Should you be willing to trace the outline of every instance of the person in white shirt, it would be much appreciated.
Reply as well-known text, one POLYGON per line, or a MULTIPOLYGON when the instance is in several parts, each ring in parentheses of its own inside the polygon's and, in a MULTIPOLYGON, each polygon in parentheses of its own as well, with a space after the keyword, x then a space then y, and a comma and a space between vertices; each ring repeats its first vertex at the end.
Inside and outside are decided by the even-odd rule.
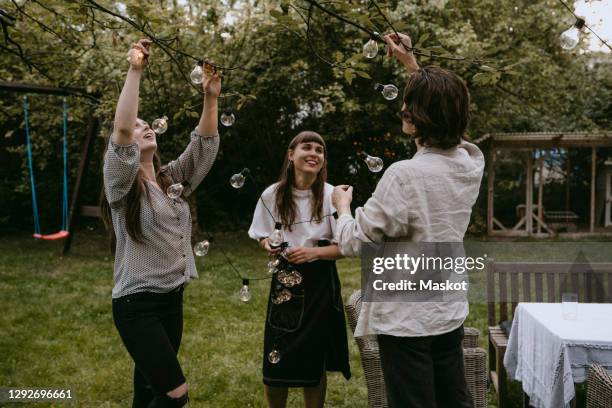
POLYGON ((273 408, 286 406, 289 387, 303 387, 306 408, 324 407, 327 371, 340 371, 346 379, 350 378, 346 329, 340 286, 335 260, 342 256, 334 239, 336 222, 331 201, 333 186, 327 183, 327 151, 323 138, 316 132, 302 131, 289 144, 279 181, 265 189, 258 202, 249 231, 250 237, 259 241, 261 247, 275 259, 282 258, 272 277, 264 334, 263 377, 265 394, 268 405, 273 408), (271 236, 275 229, 282 230, 285 244, 279 247, 271 236))
MULTIPOLYGON (((336 237, 341 253, 346 256, 357 256, 363 243, 402 242, 462 242, 470 219, 471 209, 477 199, 484 168, 484 156, 477 146, 464 140, 469 114, 469 93, 463 81, 453 73, 436 66, 430 66, 420 69, 411 50, 411 39, 403 34, 385 36, 389 55, 393 55, 404 64, 410 75, 404 94, 401 116, 403 132, 416 142, 417 152, 412 159, 393 163, 385 172, 371 197, 362 208, 356 209, 354 219, 351 214, 352 187, 346 185, 334 187, 333 202, 339 214, 336 237)), ((465 383, 462 349, 463 323, 468 313, 468 302, 369 302, 364 299, 354 336, 377 336, 389 407, 441 408, 472 407, 472 401, 465 383)))

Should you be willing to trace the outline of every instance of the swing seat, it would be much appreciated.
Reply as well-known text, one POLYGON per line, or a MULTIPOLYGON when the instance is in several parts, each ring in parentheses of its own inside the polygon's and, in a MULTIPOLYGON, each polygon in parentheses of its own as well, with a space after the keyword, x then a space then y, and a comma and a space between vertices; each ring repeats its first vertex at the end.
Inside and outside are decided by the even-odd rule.
POLYGON ((59 232, 51 234, 46 234, 46 235, 34 233, 33 236, 36 239, 51 241, 59 240, 67 238, 69 235, 69 231, 63 230, 59 231, 59 232))

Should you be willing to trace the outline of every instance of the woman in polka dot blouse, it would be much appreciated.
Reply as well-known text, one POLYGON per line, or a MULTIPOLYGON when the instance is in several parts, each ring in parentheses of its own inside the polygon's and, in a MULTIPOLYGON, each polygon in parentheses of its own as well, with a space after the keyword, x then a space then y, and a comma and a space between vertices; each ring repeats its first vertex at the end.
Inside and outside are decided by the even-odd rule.
POLYGON ((191 278, 198 277, 191 249, 191 220, 189 207, 184 197, 192 193, 210 170, 217 154, 219 143, 217 127, 217 99, 221 90, 221 80, 215 73, 207 76, 203 80, 204 101, 203 113, 186 149, 176 160, 161 167, 157 151, 156 134, 144 120, 137 118, 140 80, 149 56, 151 41, 143 38, 128 53, 130 65, 122 91, 117 104, 113 131, 104 160, 104 185, 103 216, 110 231, 115 255, 113 299, 113 318, 121 339, 135 363, 133 408, 181 407, 187 403, 187 384, 177 357, 183 329, 183 287, 191 278), (166 193, 168 187, 180 183, 184 188, 181 196, 171 198, 166 193))

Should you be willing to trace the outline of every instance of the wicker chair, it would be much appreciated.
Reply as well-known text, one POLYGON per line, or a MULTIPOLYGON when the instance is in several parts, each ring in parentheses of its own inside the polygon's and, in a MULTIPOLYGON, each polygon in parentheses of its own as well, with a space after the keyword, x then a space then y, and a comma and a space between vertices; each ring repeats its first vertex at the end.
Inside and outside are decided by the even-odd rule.
MULTIPOLYGON (((486 351, 478 347, 480 334, 477 329, 466 327, 463 341, 465 373, 468 388, 473 398, 474 408, 487 408, 487 382, 486 351)), ((373 408, 383 408, 388 407, 383 375, 379 353, 378 343, 375 338, 355 338, 360 352, 368 393, 368 407, 373 408)), ((345 306, 347 316, 352 332, 354 332, 361 307, 361 291, 356 291, 351 296, 345 306)))
POLYGON ((597 364, 594 364, 590 366, 587 382, 587 408, 609 408, 612 403, 612 375, 601 366, 597 364))

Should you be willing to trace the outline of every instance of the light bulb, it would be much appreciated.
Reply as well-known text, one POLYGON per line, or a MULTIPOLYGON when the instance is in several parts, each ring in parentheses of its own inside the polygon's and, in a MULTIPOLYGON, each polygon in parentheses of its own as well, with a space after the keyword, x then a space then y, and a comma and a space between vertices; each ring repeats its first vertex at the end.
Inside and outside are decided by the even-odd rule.
POLYGON ((202 61, 198 61, 193 69, 190 74, 190 78, 193 83, 196 84, 201 84, 203 81, 203 72, 202 67, 203 63, 202 61))
POLYGON ((275 228, 268 238, 269 245, 273 248, 275 248, 280 247, 284 240, 284 238, 282 230, 282 225, 279 221, 275 223, 275 228))
POLYGON ((249 280, 247 279, 243 279, 243 285, 240 290, 239 293, 239 300, 243 302, 249 302, 251 298, 251 294, 249 290, 249 280))
POLYGON ((386 100, 393 100, 398 96, 399 92, 398 88, 395 85, 391 84, 383 85, 379 83, 375 83, 374 88, 375 90, 381 92, 383 96, 386 100))
POLYGON ((250 172, 248 168, 244 168, 240 173, 237 173, 231 176, 230 181, 231 186, 234 188, 238 189, 242 187, 243 187, 244 183, 245 183, 246 177, 250 172))
POLYGON ((292 296, 291 292, 287 289, 284 289, 279 292, 278 292, 276 296, 272 298, 272 303, 275 304, 281 304, 291 300, 292 296))
POLYGON ((367 43, 363 46, 363 55, 367 58, 371 59, 376 57, 378 53, 378 45, 374 38, 370 38, 367 43))
POLYGON ((349 163, 347 167, 348 167, 348 170, 349 174, 354 175, 356 175, 358 172, 359 168, 357 164, 353 163, 349 163))
POLYGON ((143 62, 144 56, 143 52, 137 49, 133 48, 128 51, 127 56, 127 61, 132 65, 140 66, 143 62))
POLYGON ((284 241, 281 245, 281 248, 280 257, 284 258, 284 260, 288 260, 289 256, 290 247, 289 243, 285 242, 284 241))
POLYGON ((293 272, 288 272, 283 270, 279 272, 277 276, 277 280, 283 285, 289 288, 293 287, 297 284, 301 283, 302 279, 302 275, 297 272, 291 271, 293 272))
POLYGON ((292 271, 290 275, 291 280, 293 281, 294 285, 298 285, 302 282, 303 278, 301 274, 300 273, 296 271, 292 271))
POLYGON ((270 275, 274 275, 277 271, 276 266, 275 266, 273 261, 269 261, 267 265, 268 269, 268 274, 270 275))
POLYGON ((585 25, 585 20, 578 17, 574 25, 560 35, 560 44, 563 49, 567 50, 571 50, 577 46, 579 39, 580 29, 585 25))
POLYGON ((382 159, 378 157, 372 156, 366 153, 366 156, 364 160, 370 171, 376 173, 381 171, 384 165, 383 161, 382 159))
POLYGON ((205 256, 208 252, 210 244, 208 240, 204 240, 195 244, 193 249, 196 256, 205 256))
POLYGON ((173 184, 167 188, 166 193, 170 199, 178 199, 182 194, 184 190, 184 185, 181 183, 175 183, 177 184, 173 184))
POLYGON ((281 355, 279 351, 275 349, 273 349, 268 355, 268 360, 271 364, 275 364, 279 363, 281 359, 281 355))
POLYGON ((155 119, 152 123, 152 127, 153 131, 157 134, 162 134, 166 132, 168 128, 168 125, 167 120, 168 120, 167 116, 163 116, 162 118, 155 119))
POLYGON ((232 126, 235 122, 235 116, 231 109, 227 108, 229 109, 225 109, 223 113, 221 114, 220 119, 221 123, 225 126, 228 127, 232 126))
POLYGON ((290 275, 287 271, 283 270, 282 270, 277 273, 277 280, 282 284, 288 287, 294 286, 291 284, 291 280, 290 275))

